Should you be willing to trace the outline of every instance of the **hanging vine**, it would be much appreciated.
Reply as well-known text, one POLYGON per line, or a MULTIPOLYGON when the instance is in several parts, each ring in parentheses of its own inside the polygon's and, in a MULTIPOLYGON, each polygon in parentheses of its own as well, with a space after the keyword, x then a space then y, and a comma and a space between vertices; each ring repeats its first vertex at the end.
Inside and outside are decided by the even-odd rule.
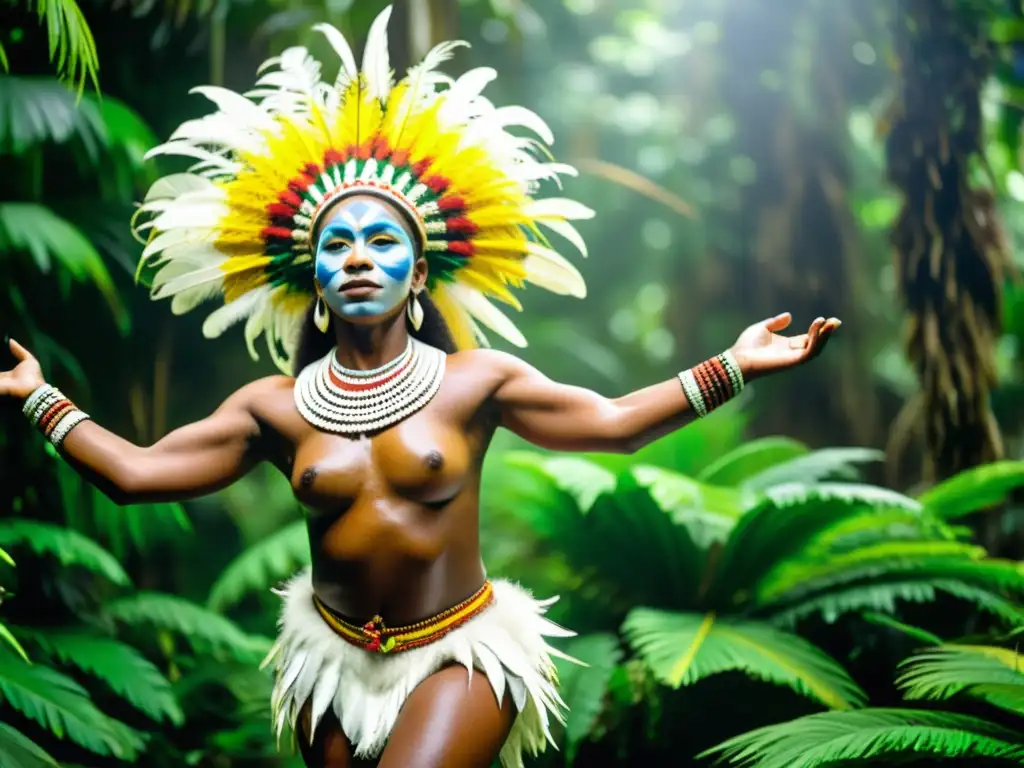
POLYGON ((999 429, 990 407, 990 394, 996 383, 995 345, 1000 333, 1001 286, 1010 263, 1006 244, 995 207, 995 196, 980 171, 986 171, 981 92, 995 66, 995 49, 985 32, 982 15, 963 8, 956 0, 901 0, 894 38, 899 88, 889 117, 886 152, 888 179, 903 195, 903 205, 891 234, 898 284, 907 311, 906 350, 918 378, 920 391, 906 406, 892 437, 891 453, 898 454, 914 431, 923 437, 925 449, 924 474, 927 479, 945 478, 965 468, 999 458, 1003 451, 999 429))

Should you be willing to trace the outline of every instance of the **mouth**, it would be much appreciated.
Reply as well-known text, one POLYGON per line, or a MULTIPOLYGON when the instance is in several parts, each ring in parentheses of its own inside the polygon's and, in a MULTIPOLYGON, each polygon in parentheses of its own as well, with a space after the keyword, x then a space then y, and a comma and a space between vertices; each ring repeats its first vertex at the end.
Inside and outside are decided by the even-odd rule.
POLYGON ((368 295, 382 287, 373 281, 362 279, 357 279, 346 282, 340 286, 339 292, 347 296, 355 297, 368 295))

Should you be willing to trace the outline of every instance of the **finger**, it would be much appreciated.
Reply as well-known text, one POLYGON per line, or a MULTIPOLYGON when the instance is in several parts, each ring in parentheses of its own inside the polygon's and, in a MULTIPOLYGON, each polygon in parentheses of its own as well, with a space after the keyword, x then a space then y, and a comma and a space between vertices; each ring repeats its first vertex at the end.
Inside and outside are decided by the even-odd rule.
POLYGON ((821 354, 825 347, 829 339, 834 331, 834 327, 830 327, 826 326, 826 329, 821 332, 811 352, 810 358, 814 358, 821 354))
POLYGON ((802 334, 788 339, 790 349, 797 350, 802 350, 806 348, 809 338, 807 334, 802 334))
POLYGON ((11 337, 8 341, 10 350, 17 360, 22 362, 32 358, 31 353, 11 337))
POLYGON ((769 331, 775 332, 783 330, 790 325, 793 316, 787 312, 783 313, 763 321, 765 326, 769 331))

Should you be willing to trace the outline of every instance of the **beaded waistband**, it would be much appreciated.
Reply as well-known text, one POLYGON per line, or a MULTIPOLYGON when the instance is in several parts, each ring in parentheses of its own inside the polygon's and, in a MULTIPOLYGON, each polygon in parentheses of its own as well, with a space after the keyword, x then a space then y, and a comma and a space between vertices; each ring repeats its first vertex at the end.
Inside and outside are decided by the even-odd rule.
POLYGON ((398 627, 386 627, 382 618, 378 615, 362 626, 349 623, 339 616, 314 595, 313 602, 324 621, 343 639, 370 652, 385 653, 408 650, 435 642, 477 615, 490 605, 494 597, 492 583, 487 581, 473 596, 432 618, 410 625, 398 627))

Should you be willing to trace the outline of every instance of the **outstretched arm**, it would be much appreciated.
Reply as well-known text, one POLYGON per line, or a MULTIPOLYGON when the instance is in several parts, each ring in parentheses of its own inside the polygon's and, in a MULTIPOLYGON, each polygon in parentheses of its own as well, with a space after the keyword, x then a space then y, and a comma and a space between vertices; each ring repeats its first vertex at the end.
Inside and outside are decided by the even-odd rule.
MULTIPOLYGON (((611 400, 589 390, 554 382, 529 365, 509 355, 490 353, 498 370, 500 381, 494 396, 504 426, 525 439, 543 448, 565 451, 630 453, 683 426, 698 416, 679 379, 675 378, 611 400)), ((831 334, 840 324, 838 320, 818 318, 806 333, 795 337, 782 337, 773 332, 787 328, 791 319, 787 313, 754 325, 743 332, 731 350, 745 381, 809 361, 820 353, 831 334)))
MULTIPOLYGON (((138 446, 89 420, 80 422, 69 431, 60 446, 61 453, 76 470, 118 504, 179 500, 203 495, 224 487, 240 477, 262 459, 259 421, 253 415, 251 404, 269 380, 261 380, 242 388, 231 396, 208 418, 176 430, 149 447, 138 446)), ((7 395, 23 402, 44 383, 38 363, 25 349, 12 340, 9 347, 19 362, 14 370, 0 373, 0 396, 7 395)))

